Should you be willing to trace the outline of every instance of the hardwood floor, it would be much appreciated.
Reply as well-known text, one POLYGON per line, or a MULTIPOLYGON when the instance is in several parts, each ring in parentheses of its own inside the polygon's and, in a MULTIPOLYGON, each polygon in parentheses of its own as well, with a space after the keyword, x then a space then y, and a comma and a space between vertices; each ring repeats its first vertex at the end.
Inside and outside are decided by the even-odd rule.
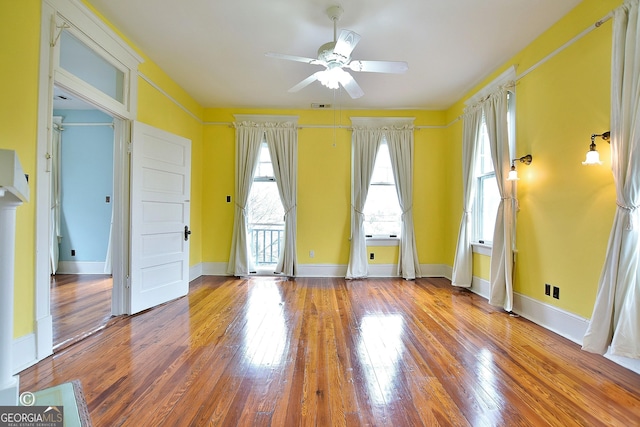
POLYGON ((51 277, 51 312, 53 320, 53 334, 54 352, 82 339, 107 325, 111 318, 111 305, 112 279, 110 275, 92 275, 58 274, 51 277))
POLYGON ((298 279, 201 277, 193 282, 188 296, 121 321, 20 373, 21 391, 32 391, 75 379, 81 380, 94 426, 200 426, 204 425, 291 426, 306 425, 329 426, 348 425, 395 426, 629 426, 640 425, 640 376, 596 355, 581 351, 579 346, 532 323, 489 306, 484 299, 465 290, 452 288, 447 279, 374 279, 358 281, 339 279, 298 279))

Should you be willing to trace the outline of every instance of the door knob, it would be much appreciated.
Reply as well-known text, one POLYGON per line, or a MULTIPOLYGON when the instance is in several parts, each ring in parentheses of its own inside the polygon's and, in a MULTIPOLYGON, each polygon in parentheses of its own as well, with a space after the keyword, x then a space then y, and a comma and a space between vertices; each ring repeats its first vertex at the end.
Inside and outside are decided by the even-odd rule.
POLYGON ((186 242, 189 238, 190 233, 191 235, 191 229, 190 231, 188 225, 185 225, 184 230, 184 238, 186 242))

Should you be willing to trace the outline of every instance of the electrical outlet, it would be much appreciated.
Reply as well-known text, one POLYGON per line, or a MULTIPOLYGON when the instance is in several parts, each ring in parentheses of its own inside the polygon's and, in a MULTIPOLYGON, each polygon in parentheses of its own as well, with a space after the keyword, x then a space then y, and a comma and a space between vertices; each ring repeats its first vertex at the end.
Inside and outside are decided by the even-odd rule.
POLYGON ((545 284, 545 295, 550 296, 551 294, 551 285, 549 284, 545 284))
POLYGON ((559 288, 555 286, 553 288, 553 298, 558 299, 559 299, 559 288))
POLYGON ((315 254, 314 250, 310 250, 309 252, 309 256, 310 258, 314 258, 315 254))
POLYGON ((232 196, 228 195, 226 197, 226 202, 229 203, 231 202, 231 197, 232 196))
POLYGON ((76 252, 73 248, 71 251, 71 256, 75 256, 76 254, 76 252))
POLYGON ((370 253, 369 255, 369 259, 372 260, 376 257, 375 256, 374 253, 370 253))

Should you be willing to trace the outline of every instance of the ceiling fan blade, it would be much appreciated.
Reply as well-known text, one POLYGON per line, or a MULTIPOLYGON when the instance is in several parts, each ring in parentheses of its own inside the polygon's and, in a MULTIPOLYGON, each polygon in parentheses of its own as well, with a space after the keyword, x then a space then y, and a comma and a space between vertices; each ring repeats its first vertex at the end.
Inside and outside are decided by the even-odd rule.
POLYGON ((338 55, 349 58, 351 53, 362 37, 358 34, 349 30, 342 30, 336 42, 333 52, 338 55))
POLYGON ((318 73, 320 72, 318 72, 311 75, 294 86, 287 91, 291 93, 299 91, 300 90, 317 80, 318 80, 318 73))
POLYGON ((341 82, 342 85, 346 91, 352 99, 356 99, 361 97, 365 94, 361 88, 355 80, 350 74, 345 72, 348 77, 345 76, 341 82))
POLYGON ((319 59, 303 57, 291 55, 277 53, 267 52, 265 56, 274 58, 300 62, 312 64, 323 64, 317 60, 319 59))
POLYGON ((351 70, 359 72, 395 73, 405 73, 408 69, 408 64, 403 61, 377 61, 357 60, 349 62, 348 66, 351 70))

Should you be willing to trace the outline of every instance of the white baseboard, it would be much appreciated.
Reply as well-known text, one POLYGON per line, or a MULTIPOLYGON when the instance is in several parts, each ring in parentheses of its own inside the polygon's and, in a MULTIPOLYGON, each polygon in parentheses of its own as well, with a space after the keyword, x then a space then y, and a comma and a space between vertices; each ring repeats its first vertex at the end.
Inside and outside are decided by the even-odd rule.
MULTIPOLYGON (((544 328, 561 336, 570 340, 578 345, 582 345, 582 341, 588 326, 589 320, 554 306, 524 295, 514 292, 513 311, 519 315, 544 328)), ((640 374, 640 360, 633 359, 612 355, 608 352, 605 357, 630 370, 640 374)), ((486 299, 489 299, 490 289, 490 282, 486 280, 474 276, 470 290, 486 299)))
POLYGON ((37 360, 41 360, 52 354, 53 346, 53 319, 51 314, 36 320, 36 356, 37 360))
POLYGON ((13 368, 13 373, 16 374, 36 363, 37 363, 36 334, 32 333, 13 340, 13 352, 12 356, 13 368))
POLYGON ((103 262, 60 261, 58 267, 57 274, 106 274, 104 270, 105 268, 105 263, 103 262))
POLYGON ((297 277, 345 277, 347 270, 347 265, 323 264, 299 264, 297 268, 297 277))
POLYGON ((450 279, 452 272, 451 274, 452 269, 448 266, 443 264, 421 264, 420 266, 422 277, 444 277, 450 279))
POLYGON ((190 266, 189 271, 189 282, 190 282, 198 278, 203 275, 202 272, 202 263, 200 263, 193 266, 190 266))
POLYGON ((207 263, 202 263, 202 275, 223 276, 228 276, 227 270, 228 262, 209 262, 207 263))

